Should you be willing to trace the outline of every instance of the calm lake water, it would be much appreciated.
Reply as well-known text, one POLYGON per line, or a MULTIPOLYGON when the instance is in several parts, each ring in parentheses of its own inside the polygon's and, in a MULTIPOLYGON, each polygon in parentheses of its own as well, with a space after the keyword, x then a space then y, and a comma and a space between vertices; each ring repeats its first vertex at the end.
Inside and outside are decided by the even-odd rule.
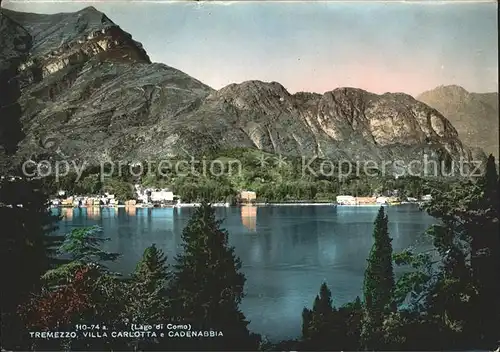
MULTIPOLYGON (((223 224, 230 234, 230 242, 243 263, 243 271, 247 277, 246 294, 241 307, 250 322, 250 330, 265 335, 272 340, 300 337, 301 331, 301 314, 304 306, 310 307, 322 282, 326 281, 331 289, 335 305, 341 305, 361 295, 366 259, 372 245, 373 224, 378 207, 291 206, 265 206, 267 207, 217 208, 217 215, 225 220, 223 224)), ((59 226, 58 233, 65 233, 76 227, 99 225, 103 228, 105 236, 112 239, 104 246, 108 250, 120 253, 124 256, 111 267, 125 274, 131 273, 145 248, 154 243, 165 252, 171 262, 180 248, 182 230, 194 210, 189 208, 120 209, 106 208, 55 209, 64 217, 59 226)), ((389 227, 395 251, 411 246, 424 249, 429 245, 422 233, 435 221, 414 205, 386 207, 389 218, 389 227)))

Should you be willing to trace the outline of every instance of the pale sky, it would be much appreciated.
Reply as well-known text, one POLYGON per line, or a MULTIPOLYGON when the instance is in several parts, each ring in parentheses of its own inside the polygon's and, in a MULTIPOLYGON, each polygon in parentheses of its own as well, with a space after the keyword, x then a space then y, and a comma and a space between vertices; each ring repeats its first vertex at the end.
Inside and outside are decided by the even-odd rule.
POLYGON ((73 12, 87 6, 94 6, 143 44, 153 62, 161 62, 181 70, 216 89, 231 83, 237 83, 247 80, 277 81, 291 92, 310 91, 321 93, 340 87, 356 87, 377 93, 392 92, 403 92, 415 95, 440 85, 457 84, 472 92, 485 92, 498 91, 498 58, 497 3, 493 1, 480 3, 448 2, 290 2, 189 2, 109 1, 31 2, 3 0, 2 6, 14 10, 42 13, 73 12))

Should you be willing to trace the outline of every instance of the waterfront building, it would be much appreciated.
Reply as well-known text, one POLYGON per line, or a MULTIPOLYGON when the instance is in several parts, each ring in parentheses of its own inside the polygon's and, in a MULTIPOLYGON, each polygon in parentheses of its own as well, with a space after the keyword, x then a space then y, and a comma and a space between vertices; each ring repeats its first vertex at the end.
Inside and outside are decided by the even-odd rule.
POLYGON ((158 189, 151 192, 151 201, 154 202, 171 202, 174 200, 174 196, 173 192, 167 189, 158 189))
POLYGON ((376 197, 356 197, 355 199, 356 205, 369 205, 376 204, 376 197))
POLYGON ((257 192, 244 190, 239 193, 239 198, 240 202, 245 203, 250 203, 255 202, 257 197, 256 193, 257 192))
POLYGON ((354 196, 348 195, 341 195, 336 197, 336 201, 338 205, 356 205, 356 199, 354 196))

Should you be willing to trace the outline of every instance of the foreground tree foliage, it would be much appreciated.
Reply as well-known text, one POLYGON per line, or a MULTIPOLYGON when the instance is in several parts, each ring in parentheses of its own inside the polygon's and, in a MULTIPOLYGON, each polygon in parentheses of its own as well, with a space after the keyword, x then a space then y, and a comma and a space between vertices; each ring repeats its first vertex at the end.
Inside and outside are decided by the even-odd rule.
POLYGON ((145 250, 142 258, 132 275, 129 285, 129 294, 132 296, 130 305, 127 306, 127 315, 132 323, 143 324, 150 322, 154 322, 161 323, 168 313, 169 301, 167 293, 167 284, 171 276, 166 263, 167 260, 163 252, 153 244, 145 250))
MULTIPOLYGON (((195 327, 200 330, 213 330, 223 332, 225 338, 201 339, 179 339, 178 348, 213 350, 229 350, 242 349, 257 348, 258 339, 249 332, 247 326, 248 322, 238 307, 244 295, 245 276, 241 271, 241 261, 234 253, 234 248, 228 245, 228 232, 220 228, 221 221, 215 219, 215 210, 205 201, 201 206, 197 208, 184 230, 182 235, 184 252, 176 258, 170 292, 174 316, 183 317, 195 327)), ((180 324, 184 322, 172 322, 180 324)))
POLYGON ((373 234, 374 242, 368 258, 368 264, 365 274, 363 293, 364 293, 364 311, 363 326, 361 336, 361 343, 364 348, 370 350, 378 350, 386 348, 384 332, 382 328, 385 320, 389 313, 395 312, 396 308, 393 298, 395 287, 395 282, 392 261, 392 250, 391 239, 388 232, 388 218, 381 206, 375 221, 373 234))
MULTIPOLYGON (((57 255, 66 258, 64 262, 42 275, 42 285, 40 289, 32 291, 31 299, 26 304, 20 305, 18 311, 28 329, 32 331, 74 331, 77 324, 86 324, 90 325, 103 324, 109 329, 118 328, 123 328, 124 318, 124 308, 127 304, 125 295, 126 289, 121 281, 102 264, 103 261, 115 261, 119 255, 101 250, 100 245, 110 239, 99 236, 101 229, 97 227, 75 229, 69 233, 56 251, 57 255)), ((84 338, 74 340, 65 339, 41 340, 33 340, 30 348, 53 349, 67 348, 74 349, 96 349, 111 348, 113 339, 84 338)))
POLYGON ((302 342, 297 346, 302 350, 358 350, 360 337, 362 316, 363 316, 361 300, 358 298, 354 301, 338 308, 333 306, 332 295, 330 290, 324 282, 321 286, 319 295, 315 298, 312 310, 304 308, 302 315, 303 320, 302 333, 302 342))
POLYGON ((47 198, 38 187, 38 182, 21 179, 4 179, 0 180, 0 218, 3 227, 0 237, 0 255, 2 262, 0 273, 2 290, 0 303, 1 321, 1 346, 7 348, 23 348, 21 338, 24 331, 16 313, 17 307, 29 298, 29 294, 39 288, 41 284, 41 275, 55 263, 51 258, 53 248, 61 238, 49 235, 55 227, 56 217, 51 216, 47 210, 47 198))
POLYGON ((103 262, 114 261, 119 258, 119 254, 105 251, 100 248, 102 244, 110 240, 110 238, 101 237, 102 229, 96 226, 85 228, 78 228, 74 229, 64 237, 64 239, 55 253, 60 259, 57 266, 43 274, 42 278, 47 285, 58 285, 63 284, 74 275, 75 271, 90 265, 94 266, 104 273, 111 274, 103 262))
MULTIPOLYGON (((66 284, 53 289, 44 289, 33 297, 28 303, 20 308, 19 313, 24 319, 29 330, 34 331, 74 331, 76 325, 81 324, 93 325, 100 324, 99 330, 93 330, 101 333, 102 326, 110 330, 123 327, 121 319, 121 312, 125 303, 120 301, 123 291, 117 281, 103 275, 97 266, 89 265, 78 268, 66 284)), ((77 339, 51 339, 47 340, 41 339, 32 340, 31 349, 43 349, 99 350, 116 348, 120 345, 120 341, 107 338, 98 339, 84 336, 77 339)))
POLYGON ((19 104, 9 100, 19 94, 19 89, 14 93, 15 84, 4 75, 0 75, 0 87, 3 87, 0 99, 0 166, 0 220, 2 227, 0 234, 0 257, 2 261, 0 268, 0 285, 1 289, 0 310, 0 348, 11 349, 23 349, 27 347, 24 343, 25 329, 17 312, 17 307, 28 300, 31 292, 38 290, 41 284, 41 275, 55 264, 52 256, 52 250, 58 245, 59 237, 50 235, 56 226, 57 217, 51 215, 47 209, 48 197, 43 190, 41 181, 26 178, 20 170, 2 162, 5 156, 7 161, 14 156, 19 142, 23 135, 19 118, 21 111, 19 104), (8 90, 13 94, 2 94, 8 90))
MULTIPOLYGON (((124 316, 128 324, 156 324, 165 323, 169 316, 170 312, 170 303, 171 299, 168 295, 167 286, 171 276, 167 263, 167 259, 164 253, 153 244, 153 245, 145 249, 143 255, 131 277, 131 280, 127 282, 127 304, 125 305, 124 316)), ((147 350, 158 348, 159 339, 141 339, 136 340, 134 345, 136 349, 147 350)))
POLYGON ((435 247, 443 259, 439 276, 431 296, 428 300, 429 312, 439 319, 442 324, 459 346, 475 347, 480 346, 489 348, 500 339, 500 312, 498 298, 500 294, 500 270, 499 205, 499 180, 494 158, 491 154, 487 161, 485 174, 478 179, 454 184, 444 189, 434 190, 432 202, 426 208, 429 214, 441 220, 441 224, 434 226, 431 230, 435 247))

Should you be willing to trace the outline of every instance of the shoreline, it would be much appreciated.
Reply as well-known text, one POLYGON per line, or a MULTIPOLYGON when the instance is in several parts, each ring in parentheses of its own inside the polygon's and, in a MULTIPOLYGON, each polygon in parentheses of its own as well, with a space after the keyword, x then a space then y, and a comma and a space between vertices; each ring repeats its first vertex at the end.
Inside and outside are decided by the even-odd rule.
POLYGON ((336 203, 332 202, 328 203, 308 203, 292 202, 290 203, 265 203, 245 204, 241 204, 237 206, 336 206, 336 203))
MULTIPOLYGON (((344 207, 373 207, 388 206, 415 205, 419 205, 418 201, 414 203, 410 202, 403 202, 395 204, 338 204, 333 202, 327 203, 303 203, 298 202, 294 203, 266 203, 240 204, 232 205, 228 203, 211 203, 211 207, 259 207, 282 206, 321 206, 344 207)), ((66 205, 51 205, 50 208, 123 208, 190 208, 200 206, 202 203, 179 203, 181 204, 176 204, 156 206, 148 204, 124 205, 90 205, 88 206, 84 205, 80 206, 66 205)))

